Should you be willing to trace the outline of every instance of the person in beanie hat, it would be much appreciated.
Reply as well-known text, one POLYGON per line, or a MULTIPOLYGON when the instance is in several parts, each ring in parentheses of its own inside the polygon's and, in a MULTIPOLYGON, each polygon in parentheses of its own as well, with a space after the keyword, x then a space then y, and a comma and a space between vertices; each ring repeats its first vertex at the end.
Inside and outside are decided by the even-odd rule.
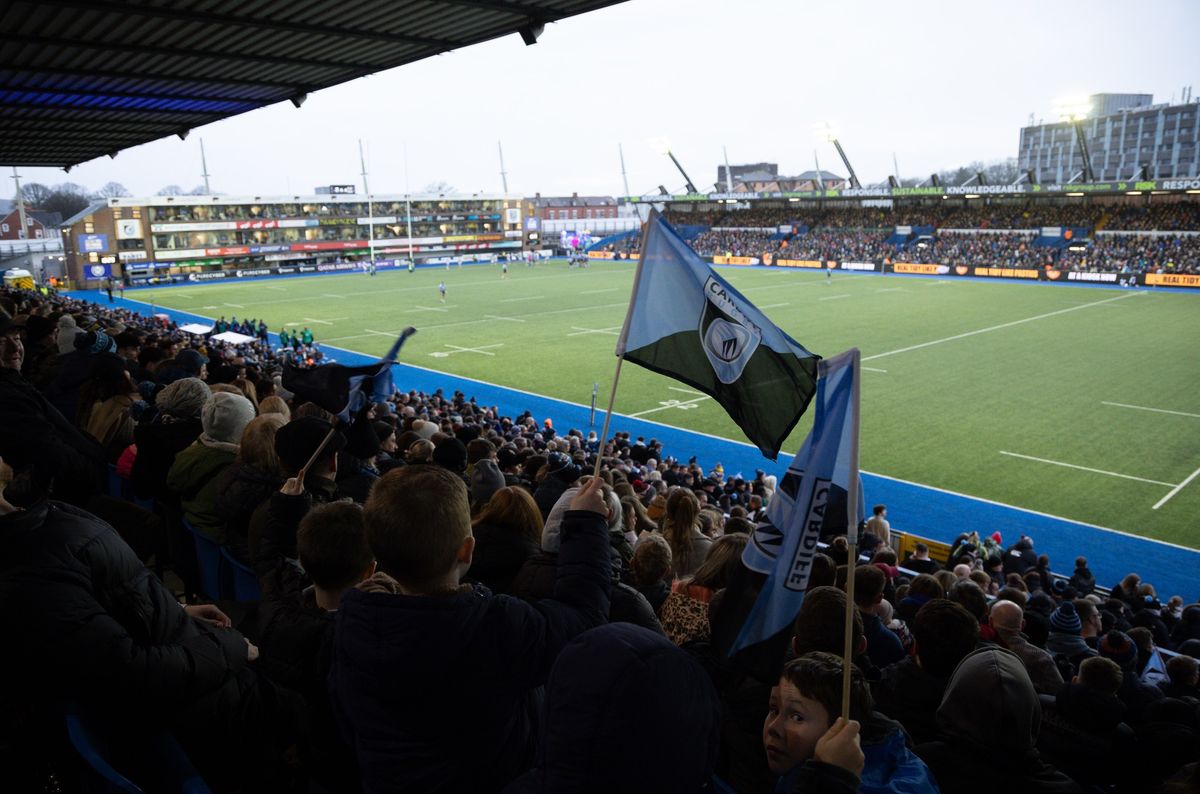
POLYGON ((1114 629, 1106 633, 1101 639, 1098 645, 1100 656, 1111 660, 1121 667, 1123 674, 1122 684, 1115 694, 1125 704, 1127 711, 1126 722, 1135 726, 1141 719, 1143 713, 1148 705, 1164 697, 1162 690, 1153 685, 1143 682, 1137 673, 1138 659, 1138 648, 1133 639, 1123 632, 1114 629))
POLYGON ((1045 649, 1052 655, 1064 655, 1076 666, 1085 658, 1096 655, 1096 651, 1089 647, 1082 637, 1082 622, 1074 603, 1066 600, 1049 615, 1049 633, 1045 649))
POLYGON ((202 381, 192 378, 184 378, 164 387, 153 398, 155 412, 146 411, 134 429, 134 439, 138 450, 131 472, 131 482, 138 498, 173 502, 176 497, 166 488, 166 477, 178 453, 194 442, 203 431, 200 415, 202 407, 211 396, 210 388, 202 381))
POLYGON ((432 458, 433 462, 465 478, 467 458, 467 451, 463 442, 454 437, 448 437, 436 444, 432 458))
POLYGON ((547 476, 539 485, 534 494, 534 498, 544 519, 548 517, 550 512, 561 497, 579 477, 581 473, 580 467, 572 462, 569 456, 560 452, 552 452, 547 457, 547 476))
POLYGON ((61 357, 56 378, 44 388, 46 396, 62 414, 70 420, 75 420, 79 412, 79 396, 84 383, 88 381, 92 374, 93 360, 96 355, 116 351, 115 341, 102 330, 94 330, 74 336, 74 349, 61 357))
POLYGON ((495 492, 505 487, 505 478, 501 473, 495 461, 485 458, 476 462, 470 480, 470 492, 472 505, 477 509, 486 504, 495 492))
POLYGON ((168 489, 178 495, 184 516, 194 528, 219 543, 225 543, 225 525, 215 506, 220 476, 236 459, 242 432, 255 415, 253 405, 243 396, 221 392, 212 394, 201 410, 202 433, 196 441, 177 455, 167 475, 166 485, 168 489))

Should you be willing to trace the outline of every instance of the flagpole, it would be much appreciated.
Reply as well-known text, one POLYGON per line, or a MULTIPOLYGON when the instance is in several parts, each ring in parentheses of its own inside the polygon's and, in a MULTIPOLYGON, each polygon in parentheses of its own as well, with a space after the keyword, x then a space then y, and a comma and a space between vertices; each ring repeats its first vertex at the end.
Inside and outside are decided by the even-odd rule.
POLYGON ((316 461, 333 437, 337 431, 336 426, 333 426, 324 438, 316 450, 305 465, 297 475, 297 479, 303 484, 307 472, 316 461))
MULTIPOLYGON (((618 355, 616 368, 600 439, 600 445, 593 472, 593 476, 599 476, 605 447, 610 425, 622 365, 624 358, 624 346, 631 318, 640 281, 640 277, 645 259, 646 248, 645 244, 650 223, 649 218, 642 226, 641 233, 642 249, 635 272, 629 306, 618 341, 618 348, 622 352, 618 355)), ((652 210, 650 218, 654 217, 656 213, 652 210)))
POLYGON ((625 357, 622 355, 617 358, 617 363, 614 378, 606 411, 600 439, 600 444, 593 472, 593 476, 599 476, 607 437, 609 430, 622 364, 625 357))
POLYGON ((856 515, 859 496, 859 442, 860 420, 860 351, 854 347, 852 359, 852 393, 851 397, 852 425, 850 444, 849 479, 847 486, 847 539, 848 545, 846 607, 842 693, 842 716, 848 721, 850 717, 851 673, 852 668, 854 612, 855 608, 855 573, 857 565, 858 523, 861 517, 856 515))

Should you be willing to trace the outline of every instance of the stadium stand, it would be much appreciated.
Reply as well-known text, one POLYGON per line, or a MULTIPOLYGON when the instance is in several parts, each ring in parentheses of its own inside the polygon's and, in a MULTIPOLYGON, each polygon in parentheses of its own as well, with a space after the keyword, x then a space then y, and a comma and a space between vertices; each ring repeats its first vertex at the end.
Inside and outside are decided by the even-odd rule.
MULTIPOLYGON (((874 790, 903 769, 914 790, 1051 791, 1155 791, 1172 777, 1186 787, 1200 759, 1195 657, 1200 656, 1200 605, 1163 593, 1133 572, 1119 582, 1096 582, 1084 560, 1048 560, 1029 539, 966 531, 952 544, 939 544, 893 529, 882 505, 868 524, 853 569, 861 639, 851 660, 841 659, 848 551, 836 529, 828 532, 794 628, 728 659, 726 654, 764 580, 741 565, 740 550, 778 488, 773 476, 731 477, 680 450, 618 430, 605 440, 526 413, 507 417, 461 393, 399 391, 346 424, 281 388, 281 352, 261 341, 230 347, 130 312, 41 292, 7 289, 0 295, 0 538, 0 593, 13 646, 3 656, 6 718, 0 731, 0 761, 14 790, 35 790, 95 774, 99 759, 123 779, 143 771, 74 738, 91 767, 72 766, 61 729, 84 709, 113 719, 121 736, 151 735, 173 747, 172 773, 216 791, 843 791, 874 790), (830 731, 847 662, 854 663, 851 734, 830 731), (215 575, 200 578, 192 537, 221 548, 215 575), (223 560, 238 597, 212 604, 197 587, 235 595, 218 570, 223 560), (472 725, 469 752, 445 752, 466 720, 472 725), (814 734, 798 740, 789 714, 800 708, 814 734), (629 753, 631 735, 654 742, 652 753, 629 753), (599 456, 600 482, 584 479, 599 456)), ((1030 235, 945 236, 946 256, 984 256, 1024 245, 1030 235)), ((811 250, 881 245, 881 236, 827 228, 809 236, 811 250)))

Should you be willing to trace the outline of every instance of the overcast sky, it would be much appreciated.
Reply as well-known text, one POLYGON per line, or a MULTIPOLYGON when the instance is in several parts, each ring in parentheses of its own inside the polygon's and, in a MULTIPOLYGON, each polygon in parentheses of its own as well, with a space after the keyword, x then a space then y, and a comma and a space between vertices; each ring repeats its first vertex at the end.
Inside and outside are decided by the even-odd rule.
POLYGON ((825 170, 845 173, 832 146, 815 139, 813 125, 832 121, 864 185, 891 174, 894 151, 903 176, 1016 155, 1019 128, 1033 115, 1051 120, 1058 97, 1103 92, 1147 92, 1164 102, 1200 78, 1195 36, 1200 27, 1200 2, 1185 0, 1070 2, 1008 0, 1002 3, 751 0, 635 0, 548 26, 539 43, 528 48, 514 35, 315 93, 299 111, 286 102, 195 130, 186 142, 172 137, 82 165, 68 175, 57 169, 22 169, 25 181, 77 182, 94 189, 111 179, 142 197, 173 183, 189 189, 201 183, 199 139, 204 138, 213 190, 233 195, 303 194, 322 184, 355 182, 362 191, 356 140, 365 141, 373 193, 400 193, 443 180, 463 192, 501 192, 497 141, 503 142, 510 194, 623 193, 617 146, 623 144, 631 192, 682 188, 683 180, 652 141, 666 139, 701 190, 711 189, 725 145, 731 163, 777 162, 785 174, 812 168, 815 147, 825 170))

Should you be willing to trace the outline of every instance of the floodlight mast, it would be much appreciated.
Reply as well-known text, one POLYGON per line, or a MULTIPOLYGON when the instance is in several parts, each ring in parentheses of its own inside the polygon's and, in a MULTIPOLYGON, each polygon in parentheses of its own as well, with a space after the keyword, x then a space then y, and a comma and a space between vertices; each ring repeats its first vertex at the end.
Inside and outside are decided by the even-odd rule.
POLYGON ((848 173, 851 187, 857 189, 861 188, 862 186, 840 142, 832 125, 827 122, 821 125, 817 125, 819 134, 826 140, 833 144, 848 173))
POLYGON ((1095 176, 1092 166, 1089 150, 1087 146, 1083 130, 1083 122, 1089 115, 1092 110, 1090 100, 1083 98, 1070 98, 1058 100, 1056 104, 1060 120, 1072 125, 1081 154, 1082 166, 1081 176, 1085 182, 1095 182, 1095 176))
POLYGON ((360 163, 362 170, 361 175, 363 179, 364 191, 367 195, 368 210, 369 248, 370 261, 373 274, 376 258, 376 254, 374 232, 374 222, 372 196, 369 189, 368 178, 368 173, 365 162, 362 140, 358 138, 358 145, 360 157, 360 163))
POLYGON ((686 189, 692 194, 700 193, 682 166, 670 149, 667 149, 666 153, 681 174, 685 180, 686 189))

